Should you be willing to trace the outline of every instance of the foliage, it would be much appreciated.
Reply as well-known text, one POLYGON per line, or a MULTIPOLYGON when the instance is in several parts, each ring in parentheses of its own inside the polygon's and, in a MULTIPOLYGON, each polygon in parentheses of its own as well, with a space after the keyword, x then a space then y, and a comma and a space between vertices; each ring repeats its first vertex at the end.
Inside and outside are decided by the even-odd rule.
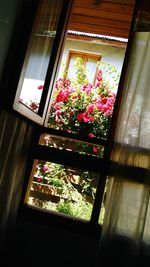
POLYGON ((77 69, 75 74, 75 78, 71 80, 64 78, 59 78, 57 82, 55 87, 49 115, 48 120, 48 126, 58 129, 74 133, 82 134, 84 136, 94 137, 101 138, 107 138, 110 127, 111 119, 113 111, 115 100, 115 93, 111 90, 111 86, 103 78, 103 71, 99 68, 97 72, 96 79, 95 83, 89 84, 83 66, 82 58, 78 58, 75 65, 77 69))
POLYGON ((57 211, 74 217, 81 218, 86 220, 90 220, 92 209, 92 204, 89 203, 84 201, 82 198, 79 203, 73 203, 66 201, 61 201, 58 205, 56 209, 57 211))
POLYGON ((75 183, 80 185, 80 190, 82 194, 86 196, 90 196, 93 200, 94 199, 95 189, 96 186, 95 181, 95 173, 93 176, 93 172, 91 175, 88 171, 83 170, 81 171, 73 169, 73 171, 71 168, 64 166, 63 165, 50 162, 41 161, 39 160, 36 166, 34 176, 34 181, 49 185, 51 185, 58 188, 62 188, 63 189, 62 193, 70 199, 77 201, 79 197, 80 196, 76 195, 77 190, 75 188, 73 184, 75 183))
MULTIPOLYGON (((36 167, 34 175, 34 181, 43 184, 49 185, 57 190, 57 196, 60 195, 60 202, 56 206, 55 210, 72 216, 79 217, 85 219, 89 219, 91 215, 91 212, 96 190, 97 179, 94 173, 90 173, 89 171, 81 171, 69 168, 59 164, 48 162, 38 160, 36 167)), ((42 206, 41 200, 34 199, 34 204, 42 206)), ((43 207, 47 207, 45 201, 43 201, 43 207)))

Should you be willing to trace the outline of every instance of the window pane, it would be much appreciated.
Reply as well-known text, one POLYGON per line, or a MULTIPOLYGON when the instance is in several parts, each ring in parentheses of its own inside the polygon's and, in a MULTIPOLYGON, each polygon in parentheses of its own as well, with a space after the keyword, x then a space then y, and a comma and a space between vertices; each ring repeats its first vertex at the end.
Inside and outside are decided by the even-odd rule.
POLYGON ((90 171, 77 169, 59 164, 39 160, 35 160, 29 184, 28 191, 27 195, 25 200, 26 204, 44 209, 61 213, 74 217, 79 218, 85 220, 90 220, 95 197, 95 194, 99 175, 90 171))
POLYGON ((95 58, 87 58, 86 67, 86 73, 89 83, 94 83, 95 78, 96 74, 97 66, 97 62, 95 58))
POLYGON ((51 54, 53 43, 56 35, 56 31, 62 4, 63 0, 55 0, 57 1, 52 0, 48 1, 49 0, 39 1, 39 4, 34 24, 25 59, 20 79, 18 87, 20 92, 19 98, 19 102, 23 103, 25 105, 35 112, 38 112, 40 102, 43 90, 42 91, 49 61, 51 54))
POLYGON ((67 138, 57 136, 46 134, 42 134, 40 138, 40 140, 39 144, 60 149, 66 150, 79 153, 79 154, 83 154, 93 156, 102 158, 104 153, 104 147, 99 145, 88 143, 67 138))

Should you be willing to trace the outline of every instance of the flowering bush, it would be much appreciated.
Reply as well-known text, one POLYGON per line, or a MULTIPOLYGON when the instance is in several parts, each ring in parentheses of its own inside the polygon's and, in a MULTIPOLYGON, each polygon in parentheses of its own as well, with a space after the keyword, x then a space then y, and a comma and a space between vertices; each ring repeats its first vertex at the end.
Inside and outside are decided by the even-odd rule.
MULTIPOLYGON (((109 131, 116 95, 113 90, 114 85, 108 80, 114 79, 116 85, 118 85, 119 77, 119 73, 115 67, 109 63, 103 62, 98 63, 98 69, 95 81, 92 84, 88 82, 82 58, 77 58, 75 65, 76 70, 74 79, 68 79, 67 76, 63 73, 63 78, 59 78, 56 83, 53 94, 53 97, 48 118, 48 122, 47 126, 53 128, 90 137, 102 138, 106 139, 109 131), (107 75, 107 79, 103 77, 104 70, 109 71, 109 75, 107 75), (112 76, 112 73, 115 74, 115 76, 112 76)), ((34 100, 27 104, 34 112, 38 112, 39 105, 38 101, 34 100)), ((37 89, 39 90, 43 90, 43 85, 39 85, 37 89)))
POLYGON ((54 89, 53 98, 48 119, 48 127, 52 127, 57 129, 80 134, 85 135, 91 137, 103 138, 107 138, 112 116, 116 95, 112 91, 110 86, 108 82, 103 79, 103 71, 100 69, 98 69, 95 83, 92 84, 87 82, 87 78, 85 74, 79 68, 76 72, 76 78, 71 80, 66 78, 59 78, 54 89))

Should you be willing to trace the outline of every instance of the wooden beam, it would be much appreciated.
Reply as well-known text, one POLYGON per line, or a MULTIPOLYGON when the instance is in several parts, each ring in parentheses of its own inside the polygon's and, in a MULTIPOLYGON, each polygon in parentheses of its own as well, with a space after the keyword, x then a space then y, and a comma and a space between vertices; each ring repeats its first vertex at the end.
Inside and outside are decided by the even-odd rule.
MULTIPOLYGON (((119 37, 124 38, 128 38, 129 32, 129 30, 120 29, 118 28, 106 27, 102 25, 95 25, 93 28, 92 25, 80 23, 81 22, 73 22, 72 24, 71 22, 68 29, 74 31, 78 31, 90 33, 99 34, 103 35, 119 37)), ((119 25, 118 26, 119 28, 119 25)))

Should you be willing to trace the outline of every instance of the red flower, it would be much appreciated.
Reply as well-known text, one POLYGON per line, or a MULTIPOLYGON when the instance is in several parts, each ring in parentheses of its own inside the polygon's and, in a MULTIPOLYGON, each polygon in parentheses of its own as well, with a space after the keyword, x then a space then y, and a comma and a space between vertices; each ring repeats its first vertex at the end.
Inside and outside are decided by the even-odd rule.
POLYGON ((66 91, 59 90, 61 91, 57 94, 56 99, 57 104, 59 102, 64 102, 68 101, 68 99, 70 91, 66 90, 66 91))
POLYGON ((94 121, 94 117, 89 115, 88 112, 84 112, 82 115, 83 121, 86 122, 93 122, 94 121))
POLYGON ((98 148, 97 147, 93 147, 93 151, 96 155, 98 152, 98 148))
POLYGON ((36 177, 37 182, 41 182, 43 179, 43 177, 36 177))
POLYGON ((90 104, 87 110, 89 113, 92 113, 94 109, 94 104, 90 104))
POLYGON ((36 102, 32 102, 30 105, 30 108, 34 111, 38 108, 38 104, 36 102))
POLYGON ((77 116, 77 119, 80 123, 83 119, 83 114, 81 113, 80 112, 77 116))
POLYGON ((94 138, 94 134, 93 133, 89 133, 88 136, 92 138, 93 136, 94 138))
POLYGON ((45 85, 39 85, 38 88, 40 90, 42 90, 44 86, 45 85))

